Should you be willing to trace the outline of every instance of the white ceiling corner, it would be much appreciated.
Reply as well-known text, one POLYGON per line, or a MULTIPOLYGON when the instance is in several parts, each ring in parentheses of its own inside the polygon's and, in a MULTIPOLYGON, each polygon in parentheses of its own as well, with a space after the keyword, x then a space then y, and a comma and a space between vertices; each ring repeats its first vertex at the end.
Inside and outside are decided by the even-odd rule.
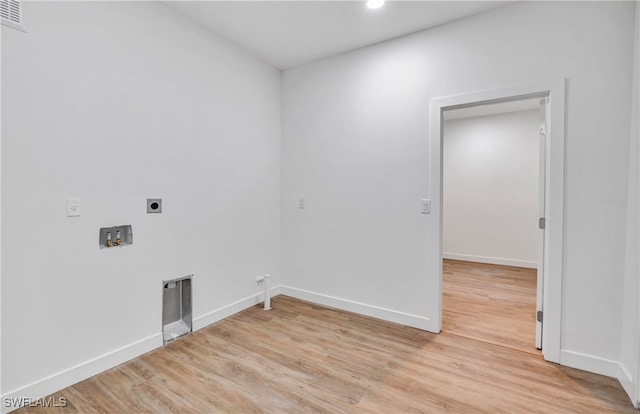
POLYGON ((318 1, 301 0, 297 1, 168 1, 163 4, 226 39, 278 69, 286 69, 341 53, 433 27, 513 3, 513 1, 413 1, 388 0, 382 9, 367 9, 365 1, 318 1))

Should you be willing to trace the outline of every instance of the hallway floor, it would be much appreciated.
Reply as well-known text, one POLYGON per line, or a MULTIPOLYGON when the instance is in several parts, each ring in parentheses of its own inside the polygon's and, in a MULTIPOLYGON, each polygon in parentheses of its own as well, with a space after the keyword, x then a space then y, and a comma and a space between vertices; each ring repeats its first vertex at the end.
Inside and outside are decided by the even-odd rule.
POLYGON ((536 282, 537 270, 533 269, 469 262, 444 259, 443 264, 443 321, 442 330, 448 333, 531 353, 541 354, 535 347, 536 282))

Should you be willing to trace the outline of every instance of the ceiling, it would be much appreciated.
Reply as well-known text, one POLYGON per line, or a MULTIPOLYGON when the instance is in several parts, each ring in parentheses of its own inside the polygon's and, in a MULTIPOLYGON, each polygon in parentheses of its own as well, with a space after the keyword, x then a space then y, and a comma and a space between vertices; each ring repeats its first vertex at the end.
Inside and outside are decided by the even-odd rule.
POLYGON ((514 1, 389 1, 380 9, 368 9, 364 0, 340 1, 299 1, 164 1, 167 6, 233 43, 278 69, 287 69, 306 63, 436 26, 510 4, 514 1))
POLYGON ((446 110, 444 112, 444 120, 453 120, 470 118, 482 116, 495 115, 521 111, 536 110, 540 110, 540 102, 541 98, 532 98, 526 99, 495 103, 483 104, 456 109, 446 110))

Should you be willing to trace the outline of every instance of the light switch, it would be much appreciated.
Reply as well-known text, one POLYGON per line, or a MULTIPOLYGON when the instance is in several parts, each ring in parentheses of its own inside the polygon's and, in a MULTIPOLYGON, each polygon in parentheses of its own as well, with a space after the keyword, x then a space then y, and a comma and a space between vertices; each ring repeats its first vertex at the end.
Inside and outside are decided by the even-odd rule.
POLYGON ((305 201, 303 197, 300 197, 298 200, 298 209, 304 209, 305 207, 305 201))
POLYGON ((78 198, 68 198, 67 203, 67 217, 71 217, 80 216, 81 214, 81 208, 80 199, 78 198))
POLYGON ((431 210, 431 200, 429 199, 421 199, 421 214, 430 214, 431 210))

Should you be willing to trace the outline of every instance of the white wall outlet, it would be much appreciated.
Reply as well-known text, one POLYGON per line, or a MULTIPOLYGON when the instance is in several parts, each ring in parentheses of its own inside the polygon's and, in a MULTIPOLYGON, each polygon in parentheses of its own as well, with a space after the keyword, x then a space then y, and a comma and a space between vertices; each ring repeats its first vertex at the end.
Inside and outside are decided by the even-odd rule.
POLYGON ((421 199, 421 214, 430 214, 431 212, 431 200, 429 199, 421 199))
POLYGON ((80 216, 81 214, 81 208, 80 199, 78 198, 68 198, 67 203, 67 217, 71 217, 80 216))
POLYGON ((305 207, 305 199, 303 197, 299 197, 301 198, 298 198, 298 209, 304 209, 305 207))

